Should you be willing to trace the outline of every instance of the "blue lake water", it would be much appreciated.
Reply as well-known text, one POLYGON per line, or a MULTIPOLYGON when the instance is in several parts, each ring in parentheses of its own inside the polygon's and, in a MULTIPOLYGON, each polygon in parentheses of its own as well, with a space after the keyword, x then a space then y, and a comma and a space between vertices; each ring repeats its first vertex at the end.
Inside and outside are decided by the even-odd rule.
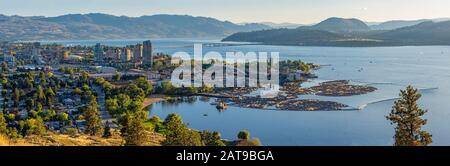
MULTIPOLYGON (((202 48, 203 52, 214 51, 222 53, 229 51, 238 51, 247 52, 252 51, 279 52, 281 60, 292 59, 300 59, 304 61, 326 65, 315 73, 319 76, 319 80, 332 80, 343 79, 350 80, 355 83, 368 84, 379 88, 376 92, 364 95, 347 97, 332 97, 304 96, 300 98, 336 101, 361 109, 357 111, 338 111, 296 112, 250 109, 231 107, 224 112, 219 112, 209 102, 199 101, 192 103, 167 104, 159 103, 153 105, 151 115, 157 115, 163 118, 172 113, 180 114, 189 127, 201 130, 219 131, 225 139, 234 139, 239 131, 243 129, 249 130, 254 137, 258 137, 264 145, 392 145, 394 132, 393 128, 385 117, 390 111, 394 101, 400 90, 410 84, 420 89, 423 96, 419 103, 424 108, 429 111, 425 117, 429 123, 423 128, 433 135, 433 145, 450 145, 450 46, 370 47, 309 47, 287 46, 239 45, 240 43, 230 43, 238 45, 202 48)), ((155 52, 163 52, 171 54, 179 51, 183 51, 193 54, 193 43, 218 43, 218 40, 166 39, 153 39, 155 52)), ((120 46, 139 43, 143 40, 107 40, 103 41, 55 41, 59 43, 70 45, 92 45, 98 42, 108 45, 120 46)))

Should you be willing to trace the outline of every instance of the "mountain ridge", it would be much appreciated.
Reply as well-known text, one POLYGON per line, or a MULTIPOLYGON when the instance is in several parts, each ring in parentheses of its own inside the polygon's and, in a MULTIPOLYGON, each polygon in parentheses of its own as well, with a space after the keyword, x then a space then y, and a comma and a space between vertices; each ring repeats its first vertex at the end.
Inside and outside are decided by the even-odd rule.
MULTIPOLYGON (((349 30, 345 31, 329 31, 319 28, 315 29, 315 26, 304 28, 297 28, 303 31, 296 31, 285 29, 279 29, 275 31, 264 31, 242 32, 231 35, 223 39, 223 41, 256 42, 267 44, 284 45, 296 45, 319 46, 396 46, 419 45, 450 45, 450 21, 437 22, 427 21, 415 25, 403 27, 392 30, 376 31, 378 30, 360 31, 355 31, 349 30)), ((336 29, 345 29, 348 25, 340 25, 344 27, 339 27, 336 29)))
POLYGON ((306 28, 318 30, 322 30, 331 32, 342 33, 361 32, 366 31, 370 31, 370 27, 367 25, 362 21, 358 19, 352 18, 345 18, 331 17, 314 25, 301 27, 299 28, 306 28))
POLYGON ((52 17, 33 16, 29 17, 0 15, 0 40, 40 40, 63 39, 114 39, 137 38, 150 38, 157 37, 161 38, 198 37, 223 37, 237 32, 270 29, 267 25, 253 23, 242 25, 238 25, 228 21, 223 21, 208 17, 197 17, 186 15, 169 15, 165 14, 135 17, 121 16, 117 16, 99 13, 91 13, 87 14, 69 14, 60 16, 52 17))

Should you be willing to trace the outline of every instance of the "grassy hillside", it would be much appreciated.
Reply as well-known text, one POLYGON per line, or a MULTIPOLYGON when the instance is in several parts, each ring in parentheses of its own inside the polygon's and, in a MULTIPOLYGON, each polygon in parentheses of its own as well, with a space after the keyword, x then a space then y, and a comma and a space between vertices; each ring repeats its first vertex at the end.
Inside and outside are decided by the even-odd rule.
MULTIPOLYGON (((0 136, 0 146, 123 146, 123 141, 121 137, 116 135, 110 138, 104 138, 96 136, 83 135, 69 136, 71 135, 50 133, 43 136, 39 136, 35 135, 22 138, 15 140, 11 140, 4 136, 0 136)), ((150 140, 146 146, 160 146, 162 141, 164 140, 164 136, 160 134, 156 133, 149 133, 150 140)))

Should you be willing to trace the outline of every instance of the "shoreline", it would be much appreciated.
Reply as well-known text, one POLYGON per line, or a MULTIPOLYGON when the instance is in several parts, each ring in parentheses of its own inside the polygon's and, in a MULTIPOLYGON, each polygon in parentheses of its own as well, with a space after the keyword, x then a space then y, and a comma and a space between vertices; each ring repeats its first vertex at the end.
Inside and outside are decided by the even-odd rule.
POLYGON ((223 95, 224 92, 216 94, 207 94, 207 96, 220 96, 220 98, 216 98, 216 101, 209 104, 213 105, 222 102, 234 107, 259 109, 266 110, 299 111, 331 111, 354 110, 360 110, 357 108, 353 108, 350 106, 342 103, 331 101, 327 101, 308 99, 300 99, 299 96, 311 94, 319 96, 332 96, 336 97, 355 96, 370 93, 376 91, 377 88, 365 85, 351 85, 349 80, 334 80, 321 83, 319 85, 307 88, 300 87, 303 82, 294 82, 283 86, 281 90, 275 98, 262 98, 258 96, 246 96, 247 93, 238 93, 223 95))
POLYGON ((160 103, 158 102, 164 101, 164 96, 162 95, 152 95, 147 97, 146 97, 143 102, 143 108, 147 107, 155 103, 160 103))

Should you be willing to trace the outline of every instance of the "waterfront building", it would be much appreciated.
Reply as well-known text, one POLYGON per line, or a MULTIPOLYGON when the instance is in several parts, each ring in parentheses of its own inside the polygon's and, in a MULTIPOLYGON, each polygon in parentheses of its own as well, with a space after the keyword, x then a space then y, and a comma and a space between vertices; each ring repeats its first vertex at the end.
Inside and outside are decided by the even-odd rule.
POLYGON ((152 44, 150 40, 148 40, 143 42, 143 64, 152 66, 153 62, 153 55, 152 44))

